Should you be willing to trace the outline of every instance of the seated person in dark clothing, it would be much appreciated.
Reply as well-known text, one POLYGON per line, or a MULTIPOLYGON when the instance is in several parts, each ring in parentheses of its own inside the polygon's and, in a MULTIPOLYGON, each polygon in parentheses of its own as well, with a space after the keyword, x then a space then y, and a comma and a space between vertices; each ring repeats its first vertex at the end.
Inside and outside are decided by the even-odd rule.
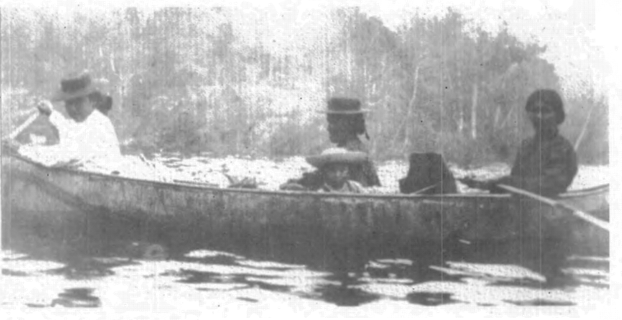
POLYGON ((562 99, 556 91, 543 89, 545 90, 538 90, 531 94, 526 103, 526 109, 528 117, 534 128, 535 135, 523 141, 519 149, 512 168, 511 174, 497 179, 481 181, 470 178, 459 179, 469 187, 488 190, 492 192, 502 192, 496 185, 505 184, 546 196, 555 196, 566 191, 572 182, 578 170, 576 153, 571 143, 559 134, 558 127, 565 119, 562 99))
POLYGON ((356 151, 350 151, 343 148, 331 148, 326 150, 320 155, 307 157, 306 161, 318 169, 320 181, 320 187, 312 190, 320 192, 355 193, 364 193, 364 187, 359 183, 349 179, 349 170, 352 165, 357 165, 369 160, 365 153, 356 151))
POLYGON ((400 192, 407 194, 413 193, 420 194, 434 194, 457 193, 456 183, 453 175, 448 168, 440 154, 432 153, 412 153, 409 158, 410 167, 407 176, 399 181, 400 192))
MULTIPOLYGON (((329 139, 339 147, 352 151, 368 152, 359 137, 359 135, 364 135, 368 137, 366 130, 365 123, 364 114, 368 111, 361 109, 361 104, 359 100, 346 98, 331 98, 328 102, 328 108, 323 112, 327 115, 329 139)), ((380 186, 380 181, 375 167, 371 160, 368 159, 361 163, 353 163, 349 165, 349 179, 357 182, 366 187, 375 186, 380 186)), ((302 178, 290 180, 281 186, 281 189, 288 190, 298 190, 305 189, 316 190, 320 188, 323 183, 321 173, 317 170, 312 172, 303 174, 302 178)))

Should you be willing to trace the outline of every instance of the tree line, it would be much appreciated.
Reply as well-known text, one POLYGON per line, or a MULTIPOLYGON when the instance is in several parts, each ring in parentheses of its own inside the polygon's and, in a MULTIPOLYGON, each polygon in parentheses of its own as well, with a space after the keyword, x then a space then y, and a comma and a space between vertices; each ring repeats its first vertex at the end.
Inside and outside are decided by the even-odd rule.
MULTIPOLYGON (((326 11, 321 28, 313 29, 313 21, 307 21, 299 28, 314 31, 308 40, 276 46, 260 32, 266 17, 242 23, 231 18, 234 12, 226 8, 164 8, 147 12, 132 8, 98 11, 26 10, 3 8, 1 12, 2 30, 2 126, 17 123, 35 100, 56 90, 61 77, 69 72, 87 69, 114 99, 114 107, 110 114, 124 149, 138 152, 179 151, 188 154, 211 152, 217 155, 257 155, 275 157, 316 153, 329 145, 324 117, 320 112, 329 96, 357 97, 371 111, 367 118, 370 151, 376 159, 406 159, 407 154, 414 151, 440 151, 451 161, 464 165, 511 159, 521 140, 531 133, 523 111, 526 98, 536 88, 552 88, 563 92, 554 66, 541 57, 547 47, 521 42, 505 29, 496 34, 466 28, 468 21, 458 12, 450 10, 442 17, 416 16, 396 30, 388 29, 382 21, 351 7, 326 11)), ((587 90, 583 94, 565 96, 567 118, 561 132, 574 143, 582 163, 608 163, 608 106, 605 100, 587 90)), ((54 142, 54 132, 42 123, 31 132, 48 136, 49 144, 54 142)))

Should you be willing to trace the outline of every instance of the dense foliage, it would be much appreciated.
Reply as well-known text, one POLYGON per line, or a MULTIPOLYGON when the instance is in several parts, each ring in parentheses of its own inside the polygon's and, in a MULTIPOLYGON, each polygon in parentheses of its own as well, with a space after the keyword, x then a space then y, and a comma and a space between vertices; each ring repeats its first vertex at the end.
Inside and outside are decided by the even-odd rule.
MULTIPOLYGON (((522 111, 528 95, 536 88, 549 87, 562 91, 553 65, 541 58, 547 48, 521 42, 506 30, 493 35, 477 28, 466 28, 467 22, 459 13, 450 10, 442 17, 414 16, 409 23, 396 30, 388 29, 381 20, 367 15, 354 8, 326 11, 313 18, 299 17, 293 22, 302 38, 266 39, 264 29, 276 27, 269 24, 270 18, 257 14, 255 20, 239 22, 235 11, 224 8, 166 8, 148 12, 134 9, 65 12, 61 9, 33 11, 3 8, 2 12, 2 111, 3 129, 24 120, 24 113, 36 100, 56 90, 60 78, 69 72, 88 69, 115 101, 111 117, 124 148, 143 151, 174 150, 186 153, 204 152, 277 156, 315 153, 328 146, 324 117, 320 112, 328 96, 358 97, 371 112, 367 120, 371 150, 377 159, 404 158, 411 151, 439 151, 452 161, 465 165, 512 158, 520 140, 532 133, 522 111)), ((582 163, 608 163, 608 105, 589 89, 580 95, 565 96, 567 119, 561 132, 575 145, 582 163)), ((52 136, 54 132, 42 120, 30 132, 52 136)), ((20 139, 30 139, 27 132, 20 139)))

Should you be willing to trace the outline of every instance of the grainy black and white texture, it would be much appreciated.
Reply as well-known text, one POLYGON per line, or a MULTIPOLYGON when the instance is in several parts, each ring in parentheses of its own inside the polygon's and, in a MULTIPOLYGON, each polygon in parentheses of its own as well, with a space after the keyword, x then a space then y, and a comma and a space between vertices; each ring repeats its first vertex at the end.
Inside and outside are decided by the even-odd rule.
MULTIPOLYGON (((327 132, 326 101, 333 96, 360 99, 365 110, 366 135, 359 136, 377 169, 381 184, 369 192, 379 195, 399 194, 398 180, 407 176, 410 153, 440 153, 455 177, 495 178, 507 174, 522 140, 534 134, 524 109, 528 95, 538 88, 552 88, 562 95, 566 117, 559 130, 575 149, 580 169, 569 190, 578 190, 613 182, 616 170, 608 164, 617 158, 615 118, 616 88, 620 48, 612 32, 620 6, 579 0, 568 3, 560 1, 481 1, 432 1, 406 2, 357 1, 346 4, 307 1, 244 3, 169 3, 156 7, 127 7, 93 3, 64 7, 4 7, 0 8, 2 137, 6 137, 28 118, 37 101, 50 98, 65 75, 88 70, 102 93, 111 97, 112 106, 107 115, 113 124, 126 162, 119 177, 225 188, 234 180, 253 179, 253 186, 275 193, 281 184, 313 169, 303 159, 333 146, 327 132)), ((274 245, 283 251, 253 252, 253 243, 226 251, 206 244, 182 250, 142 238, 125 220, 110 222, 104 231, 95 219, 63 227, 64 235, 51 234, 44 224, 27 227, 12 225, 4 218, 12 200, 12 179, 3 155, 2 189, 3 233, 1 308, 92 308, 118 310, 128 315, 157 312, 185 312, 268 317, 278 313, 302 317, 413 315, 441 312, 527 316, 542 314, 584 316, 612 306, 617 291, 610 276, 610 254, 574 252, 554 262, 537 255, 544 244, 510 243, 491 244, 469 256, 470 241, 456 238, 419 256, 375 256, 349 269, 348 256, 309 255, 308 260, 288 257, 287 244, 274 245), (558 282, 548 282, 543 263, 557 269, 558 282), (536 252, 528 260, 521 250, 535 246, 536 252), (541 305, 555 306, 542 312, 541 305), (169 257, 159 261, 143 259, 169 257)), ((17 144, 51 145, 59 143, 58 131, 42 116, 15 138, 17 144)), ((105 164, 74 169, 109 174, 105 164)), ((556 257, 571 250, 555 242, 556 257)), ((476 192, 457 182, 458 193, 476 192)), ((53 107, 66 116, 62 102, 53 107)))

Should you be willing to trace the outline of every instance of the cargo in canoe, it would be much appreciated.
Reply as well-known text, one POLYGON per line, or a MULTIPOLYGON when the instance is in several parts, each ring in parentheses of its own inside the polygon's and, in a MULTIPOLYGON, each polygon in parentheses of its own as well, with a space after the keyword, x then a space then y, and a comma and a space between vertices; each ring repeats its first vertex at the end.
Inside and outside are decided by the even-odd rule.
MULTIPOLYGON (((510 195, 492 194, 411 195, 337 194, 217 188, 179 183, 165 183, 56 168, 48 168, 18 156, 3 157, 2 174, 2 206, 3 238, 8 241, 23 227, 32 228, 47 236, 68 237, 79 229, 90 234, 112 240, 130 236, 147 241, 159 241, 170 246, 188 246, 248 252, 265 252, 275 257, 281 253, 320 252, 320 258, 326 253, 337 255, 353 251, 362 252, 365 257, 394 257, 407 255, 422 249, 439 250, 455 242, 472 246, 493 241, 532 240, 537 243, 551 237, 559 237, 597 252, 608 252, 609 241, 608 234, 566 213, 558 212, 545 205, 510 195)), ((608 221, 608 185, 569 192, 558 199, 608 221)))

